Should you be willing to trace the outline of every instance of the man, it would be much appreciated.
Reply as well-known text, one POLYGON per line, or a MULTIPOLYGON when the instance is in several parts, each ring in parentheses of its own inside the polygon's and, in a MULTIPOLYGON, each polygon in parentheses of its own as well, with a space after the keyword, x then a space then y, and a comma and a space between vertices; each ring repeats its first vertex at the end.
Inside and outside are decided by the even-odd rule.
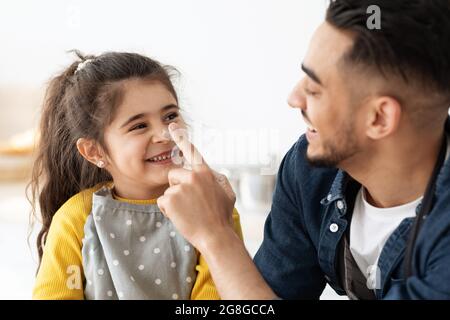
MULTIPOLYGON (((178 169, 169 173, 170 187, 157 203, 186 237, 205 256, 222 299, 319 298, 327 282, 338 292, 354 299, 450 299, 450 164, 447 149, 450 126, 446 125, 450 100, 450 2, 446 0, 337 0, 330 3, 325 21, 315 32, 302 66, 306 75, 294 89, 288 101, 291 106, 299 109, 308 126, 306 135, 302 136, 286 155, 280 167, 271 210, 266 222, 264 240, 252 263, 243 245, 233 231, 229 219, 234 204, 227 184, 224 192, 205 163, 192 164, 192 171, 178 169), (368 9, 373 4, 380 10, 380 28, 368 28, 368 9)), ((187 140, 177 138, 172 127, 171 131, 189 163, 198 153, 187 140)))

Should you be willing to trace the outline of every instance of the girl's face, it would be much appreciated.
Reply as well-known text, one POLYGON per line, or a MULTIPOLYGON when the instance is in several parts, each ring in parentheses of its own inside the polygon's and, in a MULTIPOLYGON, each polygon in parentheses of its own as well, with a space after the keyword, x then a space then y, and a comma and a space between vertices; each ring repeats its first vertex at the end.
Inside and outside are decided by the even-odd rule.
POLYGON ((116 192, 119 196, 132 199, 147 199, 163 193, 168 183, 168 171, 176 166, 170 159, 162 160, 163 157, 169 157, 175 144, 171 141, 167 126, 172 122, 176 122, 183 126, 185 124, 179 112, 177 102, 171 93, 159 82, 155 81, 131 80, 124 84, 125 93, 121 104, 117 109, 114 119, 106 129, 104 138, 107 149, 107 164, 106 168, 113 178, 116 192))

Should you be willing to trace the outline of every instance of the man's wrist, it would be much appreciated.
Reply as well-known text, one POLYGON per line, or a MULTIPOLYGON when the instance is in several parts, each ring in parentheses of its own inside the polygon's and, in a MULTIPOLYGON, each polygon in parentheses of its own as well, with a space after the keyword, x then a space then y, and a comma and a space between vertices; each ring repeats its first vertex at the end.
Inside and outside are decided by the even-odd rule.
POLYGON ((201 252, 203 256, 213 258, 216 254, 220 254, 224 249, 224 247, 233 247, 236 245, 243 245, 243 243, 232 227, 227 225, 220 229, 214 229, 214 232, 211 232, 208 236, 203 238, 199 245, 197 249, 201 252))
POLYGON ((272 299, 277 298, 275 294, 265 281, 254 264, 243 242, 230 225, 219 230, 216 226, 208 239, 204 239, 199 249, 208 264, 213 280, 222 299, 272 299))

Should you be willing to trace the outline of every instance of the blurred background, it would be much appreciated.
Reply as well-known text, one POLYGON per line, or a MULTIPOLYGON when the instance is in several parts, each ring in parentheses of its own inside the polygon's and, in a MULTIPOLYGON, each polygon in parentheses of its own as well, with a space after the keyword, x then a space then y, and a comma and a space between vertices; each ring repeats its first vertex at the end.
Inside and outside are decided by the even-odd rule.
MULTIPOLYGON (((211 166, 228 176, 238 196, 237 207, 241 215, 245 241, 250 254, 254 255, 262 240, 264 222, 268 212, 277 168, 284 154, 305 130, 299 112, 288 107, 286 100, 291 89, 301 76, 300 66, 313 30, 323 21, 327 0, 240 0, 214 1, 200 0, 94 1, 18 0, 0 2, 0 37, 2 44, 0 55, 0 251, 3 255, 0 259, 0 299, 30 299, 36 267, 35 231, 28 228, 30 208, 25 196, 25 190, 33 160, 32 147, 46 83, 54 75, 75 59, 68 51, 76 48, 87 54, 99 54, 105 51, 130 51, 145 54, 163 63, 175 66, 181 74, 176 83, 181 105, 192 129, 192 138, 211 166), (31 247, 26 243, 29 231, 31 247)), ((339 298, 327 288, 322 299, 339 298)))

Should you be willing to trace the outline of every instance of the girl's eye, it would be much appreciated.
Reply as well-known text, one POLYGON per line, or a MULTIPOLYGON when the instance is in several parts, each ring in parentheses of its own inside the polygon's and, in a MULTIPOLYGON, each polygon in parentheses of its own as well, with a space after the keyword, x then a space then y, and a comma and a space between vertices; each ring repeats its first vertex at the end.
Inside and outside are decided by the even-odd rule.
POLYGON ((167 115, 164 119, 166 121, 171 121, 175 119, 179 116, 178 113, 174 112, 175 113, 171 113, 167 115))
POLYGON ((141 123, 131 128, 129 131, 132 131, 146 128, 148 126, 144 123, 141 123))

